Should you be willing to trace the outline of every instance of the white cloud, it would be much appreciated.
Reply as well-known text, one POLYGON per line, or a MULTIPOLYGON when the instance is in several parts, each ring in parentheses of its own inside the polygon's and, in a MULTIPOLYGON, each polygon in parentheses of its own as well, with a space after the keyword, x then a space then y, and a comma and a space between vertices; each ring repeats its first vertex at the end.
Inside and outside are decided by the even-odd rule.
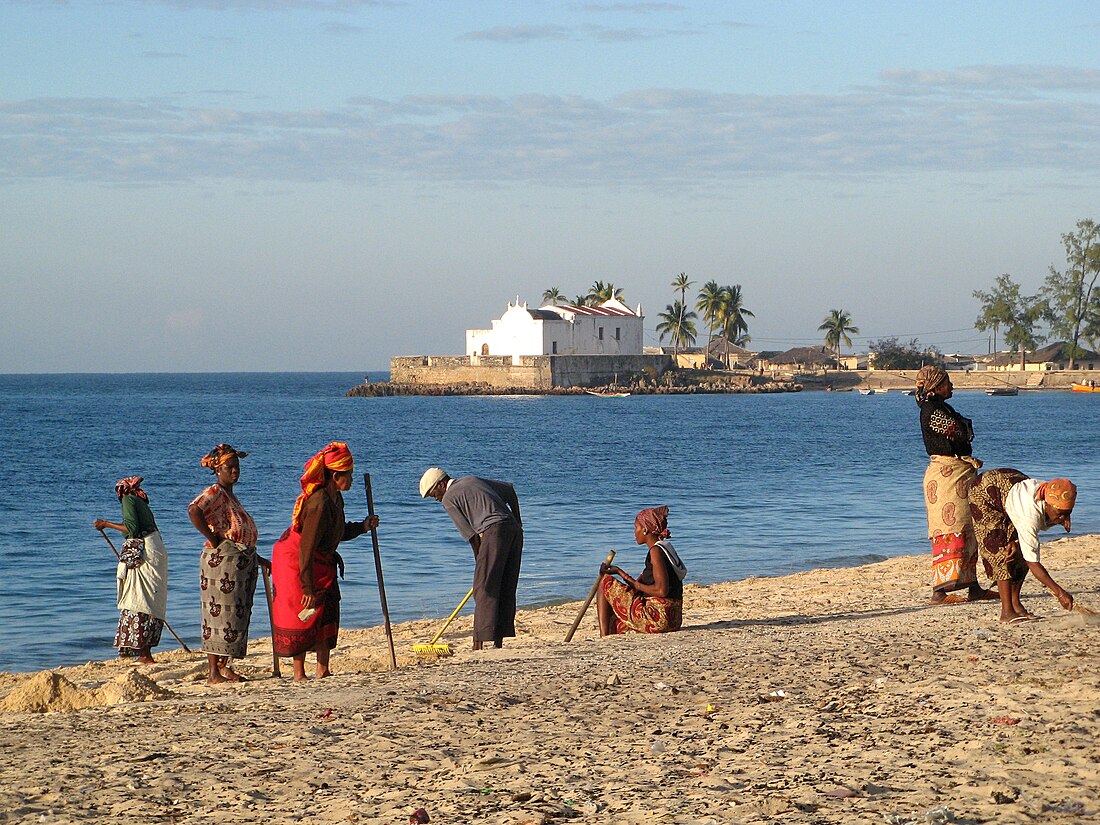
POLYGON ((390 100, 357 97, 338 109, 287 111, 185 106, 169 100, 72 99, 49 98, 0 102, 0 180, 55 178, 124 183, 210 179, 253 181, 332 180, 427 180, 477 184, 527 182, 564 186, 623 185, 661 190, 694 188, 759 175, 874 175, 930 171, 1095 170, 1100 141, 1100 105, 1093 95, 1096 73, 1060 67, 996 67, 939 74, 897 69, 884 72, 882 85, 835 95, 745 95, 690 89, 640 89, 609 99, 531 94, 505 98, 488 95, 433 95, 390 100))

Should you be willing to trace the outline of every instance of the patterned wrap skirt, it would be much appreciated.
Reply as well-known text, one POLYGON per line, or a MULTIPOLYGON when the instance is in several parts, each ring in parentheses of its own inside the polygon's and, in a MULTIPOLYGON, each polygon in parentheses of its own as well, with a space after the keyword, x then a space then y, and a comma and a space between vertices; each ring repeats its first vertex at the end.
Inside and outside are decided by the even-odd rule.
POLYGON ((642 633, 663 633, 679 630, 682 625, 682 601, 640 594, 610 575, 605 575, 600 585, 604 596, 616 616, 616 634, 631 631, 642 633))
POLYGON ((120 613, 119 623, 114 642, 114 647, 118 649, 120 658, 131 658, 139 656, 142 649, 146 648, 151 649, 159 644, 164 623, 161 619, 156 618, 146 613, 122 609, 120 613))
POLYGON ((969 500, 980 555, 991 569, 991 576, 996 581, 1022 580, 1029 569, 1020 552, 1009 562, 1009 550, 1011 545, 1018 540, 1018 534, 1004 508, 1004 501, 1011 487, 1029 477, 1017 470, 1005 468, 990 470, 978 476, 969 492, 969 500))
POLYGON ((929 536, 932 548, 932 589, 941 593, 966 588, 977 583, 976 565, 979 554, 969 505, 968 494, 982 462, 971 457, 932 455, 924 476, 924 490, 929 536))
POLYGON ((258 572, 257 555, 254 548, 227 539, 215 548, 204 548, 200 558, 202 650, 209 654, 234 658, 243 658, 247 651, 248 633, 258 572))

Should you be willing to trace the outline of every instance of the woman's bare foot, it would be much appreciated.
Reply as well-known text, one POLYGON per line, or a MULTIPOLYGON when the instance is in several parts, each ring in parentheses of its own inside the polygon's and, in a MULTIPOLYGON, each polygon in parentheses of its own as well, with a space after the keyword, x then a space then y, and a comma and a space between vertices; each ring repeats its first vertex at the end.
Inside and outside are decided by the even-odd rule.
POLYGON ((331 672, 328 668, 322 669, 318 668, 316 672, 316 678, 326 678, 332 676, 331 672))
POLYGON ((223 683, 227 681, 218 671, 213 671, 209 674, 207 682, 209 685, 213 685, 223 683))
POLYGON ((156 662, 152 656, 146 656, 136 659, 140 664, 147 665, 155 664, 156 662))
POLYGON ((998 600, 999 596, 997 592, 993 590, 985 589, 978 587, 972 587, 968 592, 967 600, 972 602, 979 601, 998 600))
POLYGON ((221 674, 226 681, 235 682, 240 682, 247 681, 246 678, 237 673, 230 668, 226 667, 221 669, 221 674))

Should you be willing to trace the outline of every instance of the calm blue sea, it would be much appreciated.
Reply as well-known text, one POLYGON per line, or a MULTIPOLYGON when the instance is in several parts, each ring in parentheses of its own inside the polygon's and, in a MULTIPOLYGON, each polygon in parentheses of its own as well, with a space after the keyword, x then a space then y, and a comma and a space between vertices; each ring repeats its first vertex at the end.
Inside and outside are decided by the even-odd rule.
MULTIPOLYGON (((822 567, 848 566, 926 550, 921 478, 925 465, 913 399, 900 394, 817 393, 709 396, 344 398, 343 393, 363 376, 349 373, 267 374, 0 375, 0 456, 6 481, 0 504, 0 670, 24 671, 111 657, 115 623, 114 556, 92 524, 94 518, 120 519, 112 485, 122 476, 141 474, 170 554, 169 622, 198 648, 197 560, 202 540, 186 518, 187 503, 212 480, 198 460, 214 443, 226 441, 249 452, 236 492, 257 520, 264 556, 288 523, 303 462, 329 440, 346 440, 356 456, 358 472, 372 475, 388 601, 393 621, 447 614, 471 586, 472 556, 439 504, 417 497, 418 477, 427 465, 513 481, 521 499, 526 530, 520 602, 531 605, 584 597, 608 548, 618 548, 623 566, 640 569, 644 554, 632 544, 632 518, 640 507, 668 504, 673 537, 694 582, 706 583, 822 567)), ((952 403, 975 421, 977 453, 990 466, 1014 466, 1034 476, 1070 475, 1082 486, 1074 532, 1100 532, 1096 503, 1100 482, 1096 436, 1100 397, 1045 391, 1006 399, 961 392, 952 403)), ((369 535, 343 548, 347 566, 342 612, 345 626, 381 623, 369 535)), ((362 481, 346 497, 349 518, 366 515, 362 481)), ((262 612, 253 623, 255 636, 270 634, 262 612)))

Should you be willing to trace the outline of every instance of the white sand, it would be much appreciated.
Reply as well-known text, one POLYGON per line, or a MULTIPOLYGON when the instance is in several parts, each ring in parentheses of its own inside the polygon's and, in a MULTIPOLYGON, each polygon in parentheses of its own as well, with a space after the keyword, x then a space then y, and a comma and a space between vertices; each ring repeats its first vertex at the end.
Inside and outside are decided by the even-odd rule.
MULTIPOLYGON (((271 679, 268 641, 255 642, 240 669, 252 682, 207 687, 204 655, 157 651, 158 664, 146 667, 113 661, 36 674, 0 674, 0 822, 311 822, 408 823, 411 812, 424 806, 434 823, 631 823, 1100 822, 1100 618, 1065 612, 1032 578, 1025 588, 1025 604, 1045 619, 1010 628, 998 623, 996 602, 927 607, 927 557, 906 557, 868 566, 686 589, 685 631, 664 636, 597 639, 593 607, 572 644, 562 643, 578 604, 521 613, 518 638, 501 651, 470 651, 470 618, 460 618, 445 638, 456 651, 454 658, 418 663, 410 645, 428 640, 441 622, 418 621, 395 627, 400 669, 391 673, 382 630, 345 631, 333 656, 334 678, 302 684, 271 679), (24 712, 45 705, 64 712, 24 712)), ((1044 545, 1044 560, 1057 580, 1084 604, 1100 610, 1100 536, 1087 536, 1044 545)), ((258 612, 253 628, 267 626, 258 612)))

